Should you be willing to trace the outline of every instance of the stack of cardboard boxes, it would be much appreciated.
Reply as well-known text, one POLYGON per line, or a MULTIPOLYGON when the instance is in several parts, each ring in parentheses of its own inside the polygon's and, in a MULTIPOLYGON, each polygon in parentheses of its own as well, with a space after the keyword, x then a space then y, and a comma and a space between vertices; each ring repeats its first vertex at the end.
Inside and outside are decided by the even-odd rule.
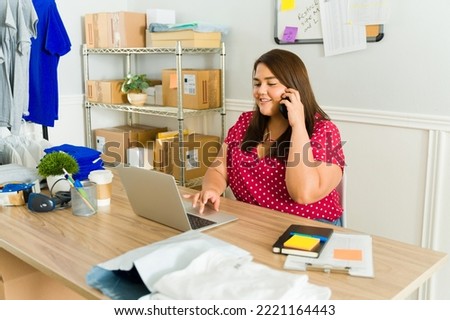
MULTIPOLYGON (((175 13, 171 10, 155 10, 146 13, 132 12, 108 12, 85 14, 85 32, 86 44, 88 48, 140 48, 153 46, 164 47, 174 47, 177 41, 181 41, 186 47, 201 47, 205 48, 220 47, 221 39, 221 32, 199 32, 192 30, 188 30, 161 32, 151 32, 147 30, 149 23, 154 22, 149 18, 175 20, 175 13)), ((200 109, 217 108, 221 106, 221 74, 219 69, 182 69, 182 88, 178 88, 178 83, 176 69, 164 69, 162 73, 162 80, 152 80, 151 87, 158 86, 162 83, 162 100, 157 98, 158 90, 152 90, 153 95, 146 101, 151 104, 178 107, 178 90, 182 90, 183 108, 192 109, 200 109)), ((117 104, 127 103, 127 96, 120 91, 123 80, 87 80, 87 101, 98 103, 117 104)))
POLYGON ((157 133, 167 131, 167 127, 157 127, 141 125, 135 125, 131 126, 125 125, 116 127, 95 129, 95 133, 96 149, 102 153, 102 159, 105 163, 114 164, 122 163, 129 164, 128 151, 131 148, 140 148, 144 153, 148 153, 148 149, 152 149, 157 133))
MULTIPOLYGON (((102 152, 102 158, 105 163, 116 164, 120 163, 133 164, 138 157, 140 162, 142 151, 146 156, 147 166, 174 175, 177 179, 181 177, 180 154, 183 158, 185 165, 185 179, 193 179, 203 176, 220 149, 220 138, 216 136, 197 134, 185 134, 183 148, 179 146, 178 132, 161 135, 168 130, 163 128, 138 125, 140 126, 123 126, 95 129, 96 149, 102 152)), ((217 32, 202 33, 189 30, 178 32, 163 32, 153 33, 146 31, 151 22, 171 21, 175 22, 175 15, 174 11, 151 10, 146 13, 130 12, 94 13, 85 15, 85 31, 87 48, 138 48, 154 46, 174 47, 177 41, 181 41, 184 47, 202 47, 207 48, 220 47, 221 39, 221 34, 217 32), (153 19, 162 21, 151 21, 153 19)), ((157 90, 151 90, 152 96, 147 101, 151 104, 162 105, 170 107, 178 107, 178 92, 182 93, 183 108, 192 109, 199 109, 218 108, 222 105, 221 80, 221 69, 182 69, 182 88, 178 88, 178 82, 176 69, 166 69, 162 71, 162 80, 154 80, 152 84, 161 87, 159 100, 157 90)), ((121 92, 121 85, 123 80, 88 80, 86 97, 89 101, 98 103, 115 104, 127 103, 126 95, 121 92)))
POLYGON ((183 139, 183 147, 180 148, 180 143, 178 137, 178 131, 172 131, 168 132, 166 127, 163 128, 140 125, 130 126, 124 126, 96 129, 95 132, 97 150, 102 152, 102 158, 105 163, 116 165, 120 163, 135 165, 134 161, 130 157, 136 157, 130 150, 145 154, 145 163, 137 166, 153 169, 173 175, 176 179, 180 179, 181 175, 181 158, 184 162, 185 172, 185 180, 193 179, 202 177, 206 172, 207 168, 211 165, 220 149, 220 137, 195 133, 189 134, 186 129, 183 139))

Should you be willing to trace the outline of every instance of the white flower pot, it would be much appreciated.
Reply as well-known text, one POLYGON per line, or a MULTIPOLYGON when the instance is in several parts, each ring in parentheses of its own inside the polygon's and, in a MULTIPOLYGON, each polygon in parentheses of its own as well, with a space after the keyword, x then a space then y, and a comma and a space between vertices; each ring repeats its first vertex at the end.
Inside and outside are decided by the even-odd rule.
POLYGON ((147 98, 147 94, 145 93, 128 93, 127 96, 129 103, 136 106, 143 106, 146 102, 147 98))
POLYGON ((56 176, 49 176, 46 178, 47 182, 48 188, 52 195, 59 191, 70 191, 70 186, 69 182, 65 179, 64 175, 60 175, 56 176))

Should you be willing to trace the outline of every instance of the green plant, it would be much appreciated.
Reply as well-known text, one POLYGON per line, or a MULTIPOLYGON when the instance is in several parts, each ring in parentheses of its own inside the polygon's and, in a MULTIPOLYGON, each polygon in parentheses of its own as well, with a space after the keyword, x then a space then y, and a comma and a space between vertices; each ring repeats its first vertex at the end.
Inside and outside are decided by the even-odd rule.
POLYGON ((62 175, 64 172, 63 167, 69 174, 76 174, 79 170, 79 165, 74 157, 64 152, 55 151, 47 154, 41 159, 37 167, 38 169, 38 174, 43 177, 62 175))
POLYGON ((121 87, 121 91, 125 93, 133 92, 134 93, 142 93, 144 89, 145 91, 149 86, 148 80, 145 74, 128 74, 124 80, 121 87))

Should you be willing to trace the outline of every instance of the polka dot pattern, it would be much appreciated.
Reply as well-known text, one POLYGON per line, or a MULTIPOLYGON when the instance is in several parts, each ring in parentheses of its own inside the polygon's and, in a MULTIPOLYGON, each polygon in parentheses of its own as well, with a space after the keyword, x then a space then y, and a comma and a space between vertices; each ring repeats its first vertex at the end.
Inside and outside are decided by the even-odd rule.
MULTIPOLYGON (((312 219, 325 219, 331 221, 338 219, 342 214, 342 209, 340 205, 340 194, 335 190, 322 199, 314 203, 305 205, 297 203, 289 196, 285 182, 285 176, 286 168, 284 162, 278 159, 267 157, 258 159, 256 148, 248 152, 243 152, 240 147, 243 138, 252 117, 252 112, 245 112, 239 118, 233 127, 231 127, 225 140, 228 146, 227 151, 227 160, 229 185, 237 200, 283 212, 312 219)), ((335 164, 343 168, 345 164, 345 160, 341 144, 339 129, 329 120, 316 121, 311 141, 314 159, 335 164)))

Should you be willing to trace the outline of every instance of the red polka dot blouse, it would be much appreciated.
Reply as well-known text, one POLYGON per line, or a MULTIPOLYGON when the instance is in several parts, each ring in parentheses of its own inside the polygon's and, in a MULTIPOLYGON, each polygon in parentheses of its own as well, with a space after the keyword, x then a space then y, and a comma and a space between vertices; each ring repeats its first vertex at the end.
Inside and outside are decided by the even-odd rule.
MULTIPOLYGON (((297 203, 289 196, 285 182, 285 174, 286 168, 284 160, 268 156, 259 159, 256 148, 249 151, 241 151, 242 140, 249 125, 253 112, 249 111, 242 114, 237 121, 229 130, 225 142, 227 146, 227 173, 230 187, 237 200, 267 208, 312 219, 325 219, 331 221, 338 219, 342 213, 339 193, 335 190, 319 201, 306 205, 297 203)), ((315 123, 311 142, 312 150, 315 160, 336 164, 343 169, 345 164, 345 160, 339 131, 335 124, 328 120, 319 120, 315 123)))

